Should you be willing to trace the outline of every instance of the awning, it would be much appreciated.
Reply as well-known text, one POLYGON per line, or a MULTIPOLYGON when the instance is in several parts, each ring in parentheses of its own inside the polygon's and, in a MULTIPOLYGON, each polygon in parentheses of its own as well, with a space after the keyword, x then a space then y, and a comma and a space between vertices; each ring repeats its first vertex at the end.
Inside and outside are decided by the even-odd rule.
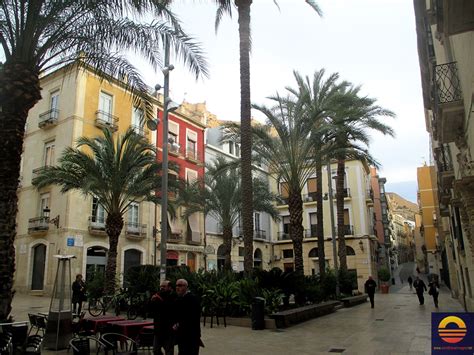
POLYGON ((170 214, 168 211, 168 224, 171 230, 171 233, 174 234, 180 234, 181 232, 181 231, 178 227, 177 223, 177 219, 172 219, 170 214))
POLYGON ((174 260, 178 260, 179 258, 179 253, 175 251, 167 251, 167 253, 166 258, 169 259, 174 260))
POLYGON ((188 221, 191 231, 191 241, 193 242, 200 243, 201 239, 201 235, 199 227, 199 217, 198 213, 194 213, 188 217, 188 221))

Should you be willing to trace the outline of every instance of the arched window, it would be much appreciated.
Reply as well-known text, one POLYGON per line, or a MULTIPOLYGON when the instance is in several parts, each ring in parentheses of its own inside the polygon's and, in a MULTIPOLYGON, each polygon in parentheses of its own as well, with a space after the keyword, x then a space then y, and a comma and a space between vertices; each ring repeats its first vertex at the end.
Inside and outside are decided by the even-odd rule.
POLYGON ((308 255, 309 258, 317 258, 318 256, 318 248, 316 247, 311 249, 308 255))
POLYGON ((355 254, 355 252, 353 248, 349 246, 346 246, 346 255, 349 256, 354 256, 355 254))
POLYGON ((257 248, 254 253, 254 267, 257 268, 262 268, 262 253, 260 249, 258 248, 257 248))

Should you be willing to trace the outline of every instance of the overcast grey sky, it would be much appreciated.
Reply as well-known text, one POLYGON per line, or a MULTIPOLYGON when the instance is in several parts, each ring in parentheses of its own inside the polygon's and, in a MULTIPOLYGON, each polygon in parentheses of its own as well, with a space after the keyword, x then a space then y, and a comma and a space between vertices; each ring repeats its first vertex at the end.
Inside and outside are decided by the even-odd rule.
MULTIPOLYGON (((288 85, 294 86, 293 69, 310 76, 317 70, 325 68, 328 73, 339 72, 342 78, 362 87, 363 93, 378 99, 378 103, 396 113, 397 119, 389 119, 397 135, 395 139, 374 135, 370 151, 382 164, 380 175, 387 178, 388 189, 416 202, 416 168, 429 158, 428 136, 425 129, 417 51, 415 25, 412 0, 318 0, 325 15, 321 18, 302 0, 278 0, 279 8, 274 5, 273 0, 254 0, 251 9, 253 47, 251 55, 251 94, 253 103, 265 103, 265 98, 288 85)), ((177 0, 173 8, 182 21, 185 29, 201 41, 206 51, 210 66, 211 79, 197 81, 177 62, 171 76, 171 94, 174 101, 181 102, 185 97, 188 102, 206 102, 209 110, 221 119, 239 120, 240 98, 237 12, 232 19, 224 18, 217 35, 214 31, 215 6, 212 1, 177 0)), ((162 74, 144 71, 150 85, 162 81, 162 74)))

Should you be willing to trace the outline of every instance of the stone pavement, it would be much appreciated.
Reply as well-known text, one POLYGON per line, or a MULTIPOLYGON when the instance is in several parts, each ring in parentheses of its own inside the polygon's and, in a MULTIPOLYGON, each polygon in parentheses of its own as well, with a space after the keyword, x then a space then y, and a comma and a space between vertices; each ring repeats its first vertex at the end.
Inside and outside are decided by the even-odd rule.
MULTIPOLYGON (((327 354, 332 349, 344 349, 344 354, 429 354, 431 341, 431 313, 436 311, 431 297, 426 294, 425 306, 420 306, 416 296, 405 283, 403 287, 396 287, 387 295, 375 294, 375 308, 371 309, 368 303, 345 309, 339 309, 334 313, 282 330, 268 330, 254 331, 248 328, 229 326, 225 329, 223 326, 211 328, 207 326, 202 328, 202 338, 206 347, 200 351, 202 355, 267 354, 275 355, 310 354, 327 354)), ((42 297, 16 295, 13 304, 15 320, 27 320, 27 313, 47 311, 49 306, 49 299, 42 297)), ((451 298, 449 290, 443 287, 439 299, 441 312, 464 312, 457 300, 451 298)), ((66 351, 53 352, 44 350, 42 354, 67 354, 66 351)))

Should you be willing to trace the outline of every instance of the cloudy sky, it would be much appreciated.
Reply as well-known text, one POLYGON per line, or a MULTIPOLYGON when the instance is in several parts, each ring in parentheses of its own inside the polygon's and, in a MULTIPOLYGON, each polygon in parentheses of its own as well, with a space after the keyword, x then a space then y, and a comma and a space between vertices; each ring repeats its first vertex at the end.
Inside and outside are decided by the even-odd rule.
MULTIPOLYGON (((380 105, 397 113, 397 119, 388 119, 396 132, 396 139, 373 134, 370 151, 382 164, 380 175, 387 178, 387 190, 396 192, 416 203, 416 168, 429 158, 428 136, 425 129, 416 43, 415 23, 412 0, 318 0, 325 15, 321 18, 302 0, 278 0, 279 8, 270 0, 254 0, 251 8, 252 24, 251 85, 252 103, 265 103, 265 98, 288 85, 294 86, 293 69, 310 76, 317 70, 325 68, 327 73, 338 72, 342 78, 362 87, 363 93, 378 99, 380 105)), ((190 73, 177 62, 171 76, 171 93, 173 101, 206 102, 209 110, 221 119, 238 121, 240 99, 237 12, 232 19, 225 17, 217 34, 214 30, 215 7, 212 1, 201 1, 177 0, 174 7, 188 33, 194 35, 204 46, 210 66, 210 78, 196 82, 190 73)), ((150 86, 162 81, 162 74, 144 71, 150 86)))

